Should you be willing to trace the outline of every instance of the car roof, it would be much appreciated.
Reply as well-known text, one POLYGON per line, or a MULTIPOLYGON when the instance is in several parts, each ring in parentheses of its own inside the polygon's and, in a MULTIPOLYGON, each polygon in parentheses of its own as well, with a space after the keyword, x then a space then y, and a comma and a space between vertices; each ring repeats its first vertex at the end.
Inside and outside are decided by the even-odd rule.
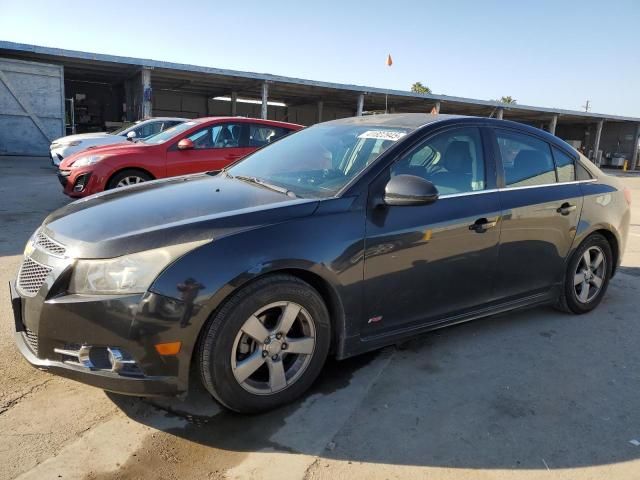
POLYGON ((136 121, 138 122, 134 122, 139 125, 140 124, 152 121, 163 121, 167 120, 172 121, 178 121, 185 122, 189 120, 188 118, 174 117, 153 117, 147 119, 136 121))
POLYGON ((190 119, 191 122, 204 123, 212 122, 213 123, 223 121, 235 121, 257 123, 261 123, 267 125, 289 127, 305 128, 304 126, 298 124, 273 120, 269 120, 257 118, 244 117, 238 116, 213 116, 211 117, 203 117, 194 119, 190 119))
POLYGON ((345 118, 325 122, 321 125, 330 125, 379 126, 416 129, 428 124, 440 121, 454 119, 471 118, 466 116, 442 114, 410 113, 403 113, 401 114, 379 114, 345 118))

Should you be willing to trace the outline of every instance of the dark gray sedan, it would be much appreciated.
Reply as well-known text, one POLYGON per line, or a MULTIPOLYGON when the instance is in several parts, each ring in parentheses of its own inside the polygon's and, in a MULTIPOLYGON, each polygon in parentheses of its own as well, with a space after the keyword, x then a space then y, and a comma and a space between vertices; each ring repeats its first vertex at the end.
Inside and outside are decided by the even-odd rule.
POLYGON ((570 313, 587 313, 600 303, 624 251, 630 216, 630 196, 615 178, 608 177, 566 143, 538 129, 511 122, 483 118, 406 114, 350 118, 320 124, 288 136, 224 170, 151 182, 94 195, 52 213, 30 239, 12 292, 17 343, 24 356, 34 366, 112 391, 136 395, 173 395, 188 391, 189 369, 196 368, 205 387, 224 405, 239 412, 256 412, 276 407, 299 397, 316 378, 329 354, 341 359, 399 341, 425 331, 531 305, 553 304, 570 313))

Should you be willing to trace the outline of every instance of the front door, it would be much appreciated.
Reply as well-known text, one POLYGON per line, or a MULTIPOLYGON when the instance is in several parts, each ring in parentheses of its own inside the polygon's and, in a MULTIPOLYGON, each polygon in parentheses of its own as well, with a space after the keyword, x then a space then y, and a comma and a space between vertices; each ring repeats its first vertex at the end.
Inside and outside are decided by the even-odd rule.
POLYGON ((573 242, 582 206, 582 194, 579 186, 575 181, 575 171, 574 160, 570 154, 555 147, 540 138, 513 130, 494 129, 502 166, 504 185, 500 192, 500 200, 503 210, 503 220, 500 251, 496 281, 496 291, 503 300, 541 294, 563 281, 566 257, 573 242))
POLYGON ((396 161, 387 172, 372 183, 369 198, 379 196, 390 176, 404 174, 420 176, 430 180, 439 191, 441 197, 432 204, 419 206, 377 206, 371 201, 367 211, 365 253, 365 289, 364 308, 366 315, 363 336, 379 335, 391 330, 417 327, 426 323, 436 323, 474 309, 491 300, 498 249, 500 225, 500 208, 492 160, 483 147, 481 131, 478 127, 458 127, 433 135, 396 161))
POLYGON ((167 151, 167 176, 175 176, 206 171, 219 170, 248 154, 252 149, 246 146, 247 129, 245 123, 223 123, 206 126, 200 129, 186 137, 193 142, 195 148, 186 150, 178 150, 176 141, 167 151))

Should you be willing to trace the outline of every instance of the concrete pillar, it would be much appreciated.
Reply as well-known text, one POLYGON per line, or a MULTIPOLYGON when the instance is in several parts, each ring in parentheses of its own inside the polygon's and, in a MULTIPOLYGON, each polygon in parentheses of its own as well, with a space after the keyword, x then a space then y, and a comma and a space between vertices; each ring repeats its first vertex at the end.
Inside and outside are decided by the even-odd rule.
POLYGON ((502 108, 498 108, 496 112, 496 118, 501 120, 503 117, 504 109, 502 108))
POLYGON ((632 150, 632 156, 629 163, 629 168, 636 170, 640 166, 640 162, 638 162, 639 145, 640 139, 640 123, 636 124, 636 129, 634 137, 634 144, 632 150))
POLYGON ((268 117, 268 84, 269 83, 265 82, 262 85, 262 97, 261 114, 261 118, 263 119, 267 119, 268 117))
POLYGON ((233 116, 237 116, 237 92, 232 92, 230 96, 231 100, 230 102, 231 104, 231 111, 230 115, 233 116))
POLYGON ((128 79, 124 81, 125 95, 126 111, 125 113, 127 121, 131 122, 135 120, 134 115, 134 91, 132 83, 132 79, 128 79))
POLYGON ((549 133, 553 135, 555 135, 556 127, 557 127, 558 115, 553 115, 549 125, 549 133))
POLYGON ((363 112, 364 102, 364 94, 360 94, 358 97, 357 104, 356 116, 362 116, 363 112))
POLYGON ((436 114, 439 114, 440 112, 441 106, 441 102, 437 100, 433 108, 434 109, 436 114))
POLYGON ((599 167, 600 163, 598 157, 598 153, 602 131, 603 125, 603 120, 600 120, 597 124, 596 134, 595 137, 593 151, 593 160, 599 167))
POLYGON ((141 72, 142 88, 142 118, 147 119, 152 117, 152 98, 151 75, 151 69, 143 68, 141 72))
POLYGON ((317 123, 318 123, 322 122, 323 110, 323 101, 321 100, 320 99, 317 103, 317 123))

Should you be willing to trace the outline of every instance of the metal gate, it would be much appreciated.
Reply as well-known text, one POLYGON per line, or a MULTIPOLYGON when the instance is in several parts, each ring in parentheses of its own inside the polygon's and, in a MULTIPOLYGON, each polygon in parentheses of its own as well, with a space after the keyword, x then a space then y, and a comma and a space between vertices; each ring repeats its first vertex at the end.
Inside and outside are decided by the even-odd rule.
POLYGON ((64 98, 64 79, 62 66, 0 58, 0 155, 19 155, 48 156, 51 141, 64 135, 65 125, 64 98))

